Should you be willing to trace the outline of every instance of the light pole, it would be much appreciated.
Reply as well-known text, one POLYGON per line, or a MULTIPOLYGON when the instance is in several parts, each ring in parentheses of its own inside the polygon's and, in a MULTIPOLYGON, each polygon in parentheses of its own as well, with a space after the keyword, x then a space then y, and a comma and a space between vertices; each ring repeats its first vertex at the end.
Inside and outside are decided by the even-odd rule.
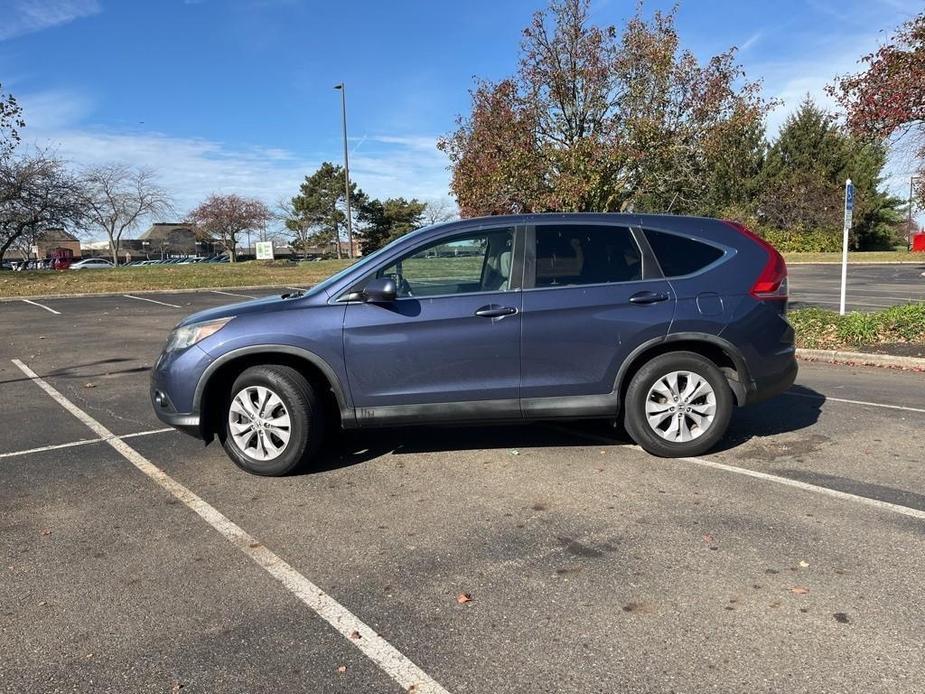
MULTIPOLYGON (((342 118, 344 159, 346 214, 347 220, 349 253, 351 260, 354 256, 354 250, 352 232, 352 221, 350 191, 349 164, 348 157, 347 123, 346 112, 346 92, 345 85, 343 82, 334 86, 334 89, 339 90, 342 98, 342 118)), ((337 240, 339 258, 339 237, 337 240)))

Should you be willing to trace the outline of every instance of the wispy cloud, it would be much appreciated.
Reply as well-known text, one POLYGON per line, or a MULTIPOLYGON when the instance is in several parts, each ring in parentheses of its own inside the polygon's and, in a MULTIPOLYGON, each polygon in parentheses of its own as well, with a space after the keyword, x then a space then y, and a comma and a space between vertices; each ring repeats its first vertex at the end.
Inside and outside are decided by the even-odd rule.
POLYGON ((98 0, 4 0, 0 9, 0 41, 69 23, 77 19, 97 14, 102 11, 98 0))
MULTIPOLYGON (((184 137, 138 128, 115 129, 95 126, 92 121, 93 103, 84 96, 70 92, 57 91, 23 95, 21 99, 27 122, 23 135, 27 144, 51 149, 75 167, 113 161, 155 169, 175 201, 175 206, 181 214, 191 209, 210 193, 236 193, 260 198, 272 206, 278 200, 295 194, 301 181, 326 159, 340 164, 341 150, 304 155, 285 148, 229 144, 209 138, 184 137)), ((351 177, 367 193, 376 197, 405 196, 428 200, 444 199, 448 192, 447 160, 436 148, 436 137, 411 134, 365 136, 361 147, 350 156, 351 177)))
POLYGON ((739 51, 743 52, 747 51, 755 45, 762 39, 763 35, 763 31, 758 31, 753 34, 747 39, 739 46, 739 51))

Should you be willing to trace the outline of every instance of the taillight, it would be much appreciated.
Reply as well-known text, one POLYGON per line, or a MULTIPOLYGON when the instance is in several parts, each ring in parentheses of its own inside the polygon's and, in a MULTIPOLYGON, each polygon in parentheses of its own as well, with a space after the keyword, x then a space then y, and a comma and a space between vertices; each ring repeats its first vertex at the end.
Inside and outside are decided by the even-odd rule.
POLYGON ((772 245, 740 223, 733 221, 726 221, 725 223, 752 240, 764 249, 768 255, 768 259, 761 272, 750 290, 750 294, 760 300, 788 300, 788 274, 784 258, 772 245))

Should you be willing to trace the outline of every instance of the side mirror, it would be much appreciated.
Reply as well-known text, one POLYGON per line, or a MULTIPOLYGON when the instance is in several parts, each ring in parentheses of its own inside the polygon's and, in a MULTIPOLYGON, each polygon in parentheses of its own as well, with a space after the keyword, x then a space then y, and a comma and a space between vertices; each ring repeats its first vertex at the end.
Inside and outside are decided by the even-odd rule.
POLYGON ((363 290, 362 294, 366 301, 374 303, 387 303, 395 300, 397 296, 397 286, 393 279, 387 277, 373 278, 363 290))

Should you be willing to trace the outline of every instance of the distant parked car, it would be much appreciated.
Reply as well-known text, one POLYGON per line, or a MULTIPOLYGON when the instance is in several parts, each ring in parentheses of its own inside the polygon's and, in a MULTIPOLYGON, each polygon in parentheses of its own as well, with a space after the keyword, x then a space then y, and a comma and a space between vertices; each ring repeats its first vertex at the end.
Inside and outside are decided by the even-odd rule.
POLYGON ((96 269, 109 269, 113 268, 113 264, 106 259, 97 257, 98 258, 88 258, 69 265, 71 270, 96 269))

